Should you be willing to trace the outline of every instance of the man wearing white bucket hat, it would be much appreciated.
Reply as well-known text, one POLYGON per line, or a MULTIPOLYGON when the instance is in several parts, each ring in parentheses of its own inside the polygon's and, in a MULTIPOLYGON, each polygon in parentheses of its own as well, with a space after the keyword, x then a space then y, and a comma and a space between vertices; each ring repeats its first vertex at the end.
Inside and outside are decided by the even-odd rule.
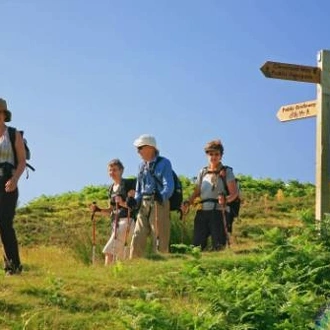
POLYGON ((143 134, 134 141, 134 145, 143 160, 139 168, 135 198, 140 207, 132 240, 130 254, 130 258, 142 257, 146 248, 147 238, 150 234, 153 239, 153 252, 157 251, 165 253, 169 252, 170 228, 170 206, 169 201, 174 189, 174 183, 171 163, 166 157, 160 157, 155 138, 151 135, 143 134))

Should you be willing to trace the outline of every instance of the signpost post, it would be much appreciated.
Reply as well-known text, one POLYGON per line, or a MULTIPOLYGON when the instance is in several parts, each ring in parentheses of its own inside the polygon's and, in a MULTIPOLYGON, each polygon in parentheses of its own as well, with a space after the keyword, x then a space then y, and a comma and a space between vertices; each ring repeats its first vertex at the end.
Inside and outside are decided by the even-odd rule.
POLYGON ((317 67, 267 61, 260 69, 267 78, 271 78, 313 83, 317 84, 317 99, 315 100, 281 107, 276 115, 280 121, 286 121, 316 116, 316 192, 315 215, 317 221, 320 222, 324 217, 325 213, 330 213, 330 119, 330 51, 326 50, 322 50, 318 54, 317 67))
POLYGON ((330 51, 319 51, 318 58, 318 66, 322 73, 320 82, 317 86, 317 98, 318 102, 316 124, 316 207, 316 220, 320 221, 324 218, 324 214, 330 212, 330 170, 329 166, 330 162, 329 158, 330 156, 330 127, 329 129, 330 121, 330 51))

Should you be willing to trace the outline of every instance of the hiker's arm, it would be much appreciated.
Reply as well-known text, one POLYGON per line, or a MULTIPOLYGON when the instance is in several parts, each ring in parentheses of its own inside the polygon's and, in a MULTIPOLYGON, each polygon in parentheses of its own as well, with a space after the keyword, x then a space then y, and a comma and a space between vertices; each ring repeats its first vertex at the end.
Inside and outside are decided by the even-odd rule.
POLYGON ((196 198, 196 197, 200 196, 200 189, 199 185, 196 185, 192 194, 187 200, 184 200, 181 206, 181 212, 182 210, 183 214, 187 214, 189 212, 190 206, 194 201, 196 198))
POLYGON ((99 212, 104 215, 105 215, 109 216, 112 211, 112 207, 109 203, 109 207, 107 208, 101 208, 97 206, 97 205, 93 203, 93 204, 90 205, 90 210, 95 213, 98 212, 99 212))
POLYGON ((238 188, 236 182, 236 180, 232 180, 228 182, 227 183, 227 184, 229 195, 226 196, 226 203, 228 203, 234 201, 238 196, 238 188))
POLYGON ((16 133, 15 142, 15 146, 17 157, 17 166, 12 177, 6 182, 5 188, 6 192, 10 192, 15 190, 17 188, 17 184, 20 177, 24 171, 26 166, 26 160, 25 149, 23 139, 21 135, 17 130, 16 133))
POLYGON ((133 196, 135 195, 135 191, 134 190, 130 190, 127 194, 127 197, 125 201, 121 196, 116 196, 115 199, 118 204, 118 206, 125 208, 131 208, 131 209, 135 207, 137 203, 133 196))
POLYGON ((193 204, 194 200, 198 197, 199 197, 201 192, 200 190, 200 186, 198 185, 196 185, 192 194, 185 202, 186 203, 190 204, 189 205, 193 204))
POLYGON ((159 191, 161 195, 162 201, 167 200, 170 198, 173 193, 174 189, 174 183, 172 171, 172 167, 171 162, 167 159, 163 159, 159 164, 159 168, 161 169, 162 183, 162 189, 159 191))
POLYGON ((238 197, 239 193, 238 187, 236 181, 234 174, 231 168, 229 167, 228 166, 226 170, 225 174, 226 173, 225 177, 222 177, 223 182, 227 187, 227 194, 225 197, 225 201, 222 202, 226 203, 229 203, 233 201, 238 197))

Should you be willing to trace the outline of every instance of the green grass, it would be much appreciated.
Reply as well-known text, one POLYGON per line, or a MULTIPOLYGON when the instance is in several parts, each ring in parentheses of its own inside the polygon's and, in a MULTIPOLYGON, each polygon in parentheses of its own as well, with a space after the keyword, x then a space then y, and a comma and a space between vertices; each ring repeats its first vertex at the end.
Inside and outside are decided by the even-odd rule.
MULTIPOLYGON (((186 217, 184 224, 173 214, 171 235, 172 253, 158 257, 152 254, 137 260, 127 260, 105 267, 101 250, 109 235, 109 223, 107 218, 97 218, 97 264, 91 265, 92 244, 91 239, 92 227, 88 204, 104 194, 104 188, 87 187, 81 193, 70 193, 51 197, 43 196, 17 211, 16 226, 20 243, 24 270, 20 276, 5 277, 0 270, 0 329, 44 329, 74 329, 195 330, 290 329, 299 330, 314 329, 315 320, 321 308, 325 306, 330 288, 330 254, 328 245, 329 221, 324 224, 321 236, 314 230, 312 200, 310 195, 296 197, 288 196, 278 199, 260 194, 243 201, 241 218, 235 221, 231 247, 221 252, 202 252, 190 246, 193 226, 193 212, 186 217)), ((100 199, 99 204, 106 203, 105 199, 100 199)))

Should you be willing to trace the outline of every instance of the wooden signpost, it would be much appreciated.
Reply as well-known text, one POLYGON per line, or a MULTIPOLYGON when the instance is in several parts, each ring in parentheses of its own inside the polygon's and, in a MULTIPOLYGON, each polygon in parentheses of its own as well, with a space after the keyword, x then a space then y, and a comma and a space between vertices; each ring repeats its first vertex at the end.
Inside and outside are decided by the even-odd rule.
POLYGON ((320 69, 317 67, 315 67, 300 65, 283 63, 267 61, 260 69, 267 78, 273 78, 285 80, 289 80, 303 82, 316 83, 320 83, 320 69))
POLYGON ((330 119, 330 50, 321 50, 318 54, 317 63, 317 67, 308 66, 267 61, 260 69, 267 78, 272 78, 303 82, 313 83, 317 84, 317 100, 283 106, 278 111, 277 116, 280 121, 286 121, 311 117, 316 115, 316 193, 315 216, 317 221, 321 221, 324 217, 326 213, 330 213, 330 119))
POLYGON ((317 112, 317 101, 315 100, 296 104, 292 104, 284 106, 281 107, 277 113, 277 117, 281 122, 294 120, 299 119, 316 116, 317 112))

